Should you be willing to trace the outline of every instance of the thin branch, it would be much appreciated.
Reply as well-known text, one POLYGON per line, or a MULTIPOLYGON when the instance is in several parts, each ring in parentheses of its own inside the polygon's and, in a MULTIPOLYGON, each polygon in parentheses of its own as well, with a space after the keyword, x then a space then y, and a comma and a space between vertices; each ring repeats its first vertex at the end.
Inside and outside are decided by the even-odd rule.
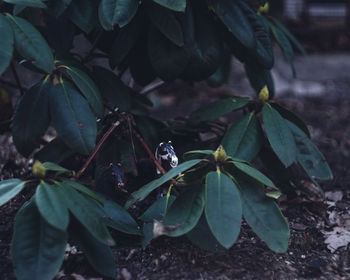
POLYGON ((140 93, 146 95, 155 90, 164 85, 166 83, 163 81, 159 81, 154 83, 153 83, 149 85, 148 85, 141 90, 140 93))
POLYGON ((21 96, 25 95, 24 94, 24 90, 22 86, 18 75, 13 62, 11 62, 11 69, 13 73, 15 80, 18 86, 17 88, 20 90, 21 96))
POLYGON ((77 173, 75 177, 78 178, 79 178, 86 169, 99 150, 100 150, 103 144, 109 136, 114 130, 114 129, 120 125, 120 122, 118 121, 112 124, 112 125, 109 129, 103 136, 98 143, 94 150, 89 157, 83 166, 77 173))
POLYGON ((166 172, 159 162, 157 160, 149 147, 140 134, 132 127, 131 128, 133 133, 138 139, 145 149, 149 156, 160 172, 164 175, 166 172))
POLYGON ((86 55, 83 59, 82 61, 83 63, 88 61, 91 56, 96 48, 97 46, 97 44, 102 34, 103 30, 102 27, 96 37, 96 38, 87 54, 86 55))

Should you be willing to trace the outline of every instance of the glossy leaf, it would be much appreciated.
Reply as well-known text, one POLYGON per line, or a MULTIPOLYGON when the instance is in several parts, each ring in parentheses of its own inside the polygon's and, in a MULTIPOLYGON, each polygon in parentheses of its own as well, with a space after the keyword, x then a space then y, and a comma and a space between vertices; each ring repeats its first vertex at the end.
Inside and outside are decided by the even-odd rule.
POLYGON ((117 24, 121 27, 123 27, 129 23, 136 14, 139 3, 137 0, 101 0, 99 7, 99 14, 100 22, 105 30, 112 30, 114 25, 117 24))
POLYGON ((171 195, 170 197, 165 196, 160 198, 151 205, 139 218, 141 220, 145 222, 153 222, 153 220, 155 220, 159 221, 163 220, 167 209, 172 205, 176 198, 176 197, 171 195))
POLYGON ((142 235, 140 229, 140 228, 136 222, 128 212, 121 206, 114 202, 110 200, 102 199, 103 200, 105 216, 105 220, 106 224, 116 230, 129 234, 138 235, 142 235))
POLYGON ((94 111, 96 115, 101 116, 99 117, 103 116, 104 111, 104 107, 103 105, 101 96, 99 91, 93 80, 85 73, 81 70, 75 67, 66 66, 67 72, 68 74, 72 79, 75 84, 80 90, 89 103, 91 107, 94 111))
POLYGON ((297 126, 310 138, 311 138, 309 129, 308 128, 304 121, 295 113, 289 110, 277 103, 271 103, 271 105, 274 109, 278 111, 283 118, 293 123, 297 126))
POLYGON ((165 174, 161 177, 155 180, 154 180, 142 187, 137 191, 132 193, 131 195, 131 199, 129 199, 126 203, 125 207, 127 208, 129 207, 136 202, 144 199, 154 190, 174 177, 178 175, 188 169, 199 163, 202 160, 190 160, 180 164, 176 167, 172 169, 165 174))
POLYGON ((205 213, 207 221, 212 233, 221 245, 227 249, 231 247, 238 237, 240 231, 242 215, 242 208, 240 195, 235 183, 231 180, 232 179, 218 170, 209 173, 206 178, 205 186, 206 192, 206 200, 205 213))
POLYGON ((259 152, 261 148, 262 142, 262 138, 263 134, 259 123, 254 113, 250 113, 241 118, 228 129, 222 141, 222 144, 227 154, 230 156, 249 161, 252 161, 256 157, 259 152))
POLYGON ((93 199, 101 205, 103 205, 103 203, 99 196, 93 191, 87 187, 86 187, 75 181, 67 179, 61 178, 63 184, 64 183, 66 185, 71 187, 83 194, 93 199))
POLYGON ((272 181, 263 174, 258 170, 246 164, 239 162, 233 162, 234 166, 244 173, 253 178, 257 181, 267 186, 272 188, 277 189, 277 188, 272 181))
POLYGON ((219 0, 221 1, 213 0, 208 0, 209 7, 210 7, 225 25, 230 32, 247 48, 253 48, 256 46, 256 42, 253 31, 252 27, 246 16, 236 1, 228 0, 219 0))
POLYGON ((227 53, 224 54, 223 60, 221 64, 215 73, 210 76, 206 81, 209 86, 214 88, 218 88, 222 86, 228 82, 230 77, 232 67, 231 54, 227 52, 227 53))
POLYGON ((290 129, 286 120, 282 118, 280 114, 268 104, 265 104, 263 107, 262 113, 264 125, 267 136, 272 148, 276 154, 282 162, 286 167, 290 166, 296 159, 296 154, 297 150, 295 141, 290 129))
POLYGON ((180 12, 184 12, 186 8, 186 0, 152 0, 155 2, 169 9, 180 12))
POLYGON ((215 23, 210 15, 206 10, 195 7, 192 9, 190 5, 187 8, 183 25, 185 44, 184 48, 188 57, 188 63, 184 71, 181 76, 183 79, 188 80, 200 81, 208 78, 215 73, 222 63, 224 56, 224 49, 219 35, 215 27, 215 23))
POLYGON ((117 270, 113 254, 110 247, 100 242, 95 238, 82 226, 77 223, 73 223, 72 230, 70 233, 77 242, 83 251, 88 261, 95 270, 102 275, 112 279, 116 276, 117 270))
POLYGON ((211 150, 191 150, 193 151, 189 151, 183 154, 183 158, 185 159, 194 157, 198 157, 207 155, 214 154, 215 151, 211 150))
POLYGON ((304 55, 306 55, 307 54, 304 48, 300 43, 295 37, 277 18, 269 17, 275 24, 284 34, 295 46, 299 51, 301 53, 304 55))
POLYGON ((73 85, 69 82, 61 81, 51 89, 49 98, 51 119, 52 119, 52 125, 56 130, 58 134, 68 147, 82 154, 89 154, 94 149, 97 132, 95 117, 91 111, 87 102, 77 91, 73 85))
POLYGON ((48 73, 52 72, 54 66, 53 55, 50 48, 45 40, 37 29, 30 23, 25 19, 7 14, 7 17, 11 24, 14 33, 14 37, 15 47, 19 54, 25 58, 32 61, 35 66, 43 70, 48 73))
POLYGON ((39 146, 39 142, 37 142, 37 138, 41 137, 46 131, 50 123, 49 106, 49 92, 53 86, 49 81, 42 81, 31 87, 19 100, 15 110, 12 129, 13 139, 17 149, 21 154, 27 157, 31 154, 33 150, 39 146))
POLYGON ((57 172, 57 173, 61 174, 65 173, 69 174, 73 172, 72 171, 62 167, 62 166, 56 164, 51 162, 45 162, 42 164, 46 170, 51 171, 57 172))
POLYGON ((57 190, 58 186, 56 185, 51 185, 47 183, 42 181, 38 186, 35 193, 35 200, 36 204, 41 216, 45 219, 45 221, 53 227, 59 230, 65 231, 67 229, 69 221, 69 213, 63 197, 61 193, 57 190))
POLYGON ((98 204, 95 200, 90 199, 81 194, 65 182, 57 182, 58 188, 62 195, 67 206, 70 211, 79 222, 98 240, 102 243, 108 245, 114 245, 114 241, 110 235, 102 219, 103 217, 103 211, 102 206, 98 204))
POLYGON ((288 39, 282 31, 277 27, 275 27, 271 26, 272 33, 277 43, 280 47, 286 59, 289 63, 291 67, 294 78, 296 74, 295 72, 295 69, 293 63, 294 56, 294 52, 291 44, 288 39))
POLYGON ((46 5, 41 1, 43 0, 5 0, 3 1, 11 4, 20 5, 21 5, 25 7, 33 7, 42 8, 46 8, 46 5))
POLYGON ((186 53, 183 48, 179 47, 172 43, 154 26, 150 26, 149 30, 148 51, 150 62, 155 72, 159 77, 165 81, 169 81, 173 80, 177 78, 181 75, 185 68, 188 62, 188 57, 186 53))
POLYGON ((2 40, 0 40, 0 75, 4 72, 9 65, 12 57, 13 51, 14 37, 13 32, 10 25, 6 19, 1 13, 0 16, 0 33, 2 37, 2 40))
POLYGON ((6 203, 18 194, 24 187, 26 182, 23 181, 19 179, 10 179, 6 180, 0 181, 0 206, 4 205, 6 203))
POLYGON ((271 73, 271 71, 263 68, 263 67, 258 64, 254 62, 246 62, 244 65, 246 73, 247 76, 251 85, 258 95, 265 85, 266 85, 268 89, 270 100, 275 94, 275 88, 273 79, 271 73))
POLYGON ((332 172, 324 156, 312 142, 304 132, 294 124, 288 121, 287 121, 290 128, 295 139, 296 145, 296 157, 298 162, 303 168, 310 178, 314 179, 329 180, 333 178, 332 172))
POLYGON ((236 177, 241 195, 243 208, 243 215, 248 224, 253 230, 268 246, 272 250, 279 253, 285 253, 287 249, 290 235, 288 224, 277 205, 274 201, 265 195, 263 185, 252 179, 243 175, 241 175, 236 177))
POLYGON ((246 106, 250 102, 250 98, 233 97, 229 97, 231 98, 226 98, 218 100, 206 105, 191 113, 189 117, 190 121, 209 121, 214 120, 223 115, 233 111, 238 110, 246 106))
POLYGON ((47 3, 48 7, 48 12, 52 12, 55 17, 59 17, 68 7, 71 4, 72 0, 51 0, 47 3))
POLYGON ((206 220, 205 214, 203 213, 196 226, 191 231, 186 234, 187 238, 195 245, 202 249, 213 252, 223 252, 227 251, 217 240, 211 231, 206 220))
POLYGON ((113 69, 117 65, 119 66, 127 57, 135 45, 141 33, 144 23, 143 21, 144 17, 138 15, 127 25, 120 29, 111 47, 110 56, 110 63, 113 69))
POLYGON ((93 74, 102 96, 108 100, 112 104, 117 107, 122 111, 126 111, 130 109, 131 103, 131 95, 132 90, 127 86, 112 72, 102 67, 95 66, 93 70, 93 74))
POLYGON ((67 11, 72 22, 78 27, 86 33, 90 33, 94 27, 96 23, 97 9, 97 2, 93 0, 75 0, 71 2, 67 11))
POLYGON ((175 230, 169 232, 167 235, 174 237, 180 236, 190 231, 195 227, 199 220, 203 212, 205 204, 205 196, 204 187, 201 185, 197 186, 190 186, 188 190, 180 194, 169 208, 166 213, 164 220, 164 225, 169 226, 174 226, 175 230))
POLYGON ((151 21, 158 30, 174 44, 180 47, 184 45, 184 41, 182 29, 180 23, 173 12, 157 4, 150 1, 147 6, 148 15, 151 21))
POLYGON ((14 268, 14 273, 17 279, 21 280, 44 279, 53 279, 58 272, 62 264, 67 242, 67 233, 56 229, 48 224, 40 215, 33 200, 31 200, 22 206, 15 217, 14 230, 11 245, 11 252, 14 268))

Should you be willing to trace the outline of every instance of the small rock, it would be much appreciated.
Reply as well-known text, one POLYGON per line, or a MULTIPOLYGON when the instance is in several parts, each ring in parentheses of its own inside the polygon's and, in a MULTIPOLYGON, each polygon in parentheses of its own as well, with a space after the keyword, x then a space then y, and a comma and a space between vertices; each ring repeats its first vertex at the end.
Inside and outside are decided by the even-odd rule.
POLYGON ((132 275, 131 274, 126 268, 122 268, 120 273, 122 277, 123 280, 130 280, 132 279, 132 275))

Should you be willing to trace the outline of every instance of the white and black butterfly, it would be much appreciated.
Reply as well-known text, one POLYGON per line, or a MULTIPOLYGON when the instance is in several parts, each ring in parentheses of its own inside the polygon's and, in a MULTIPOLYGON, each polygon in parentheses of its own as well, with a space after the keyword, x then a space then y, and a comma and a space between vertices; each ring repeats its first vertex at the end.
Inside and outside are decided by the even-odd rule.
MULTIPOLYGON (((178 157, 177 157, 173 147, 171 141, 166 142, 161 142, 158 146, 155 152, 155 156, 157 160, 167 172, 169 170, 172 168, 176 167, 178 164, 178 157)), ((157 174, 161 174, 160 170, 157 169, 157 174)))

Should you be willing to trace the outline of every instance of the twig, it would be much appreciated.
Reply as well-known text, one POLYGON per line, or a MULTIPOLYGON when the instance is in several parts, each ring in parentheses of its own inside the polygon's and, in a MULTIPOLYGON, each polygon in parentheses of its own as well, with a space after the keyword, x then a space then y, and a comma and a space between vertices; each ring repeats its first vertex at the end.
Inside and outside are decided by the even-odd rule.
POLYGON ((112 125, 109 129, 103 136, 98 143, 94 150, 89 157, 83 166, 77 173, 75 177, 78 178, 79 178, 86 169, 92 160, 100 149, 103 144, 109 136, 114 130, 114 129, 120 125, 120 122, 118 121, 112 124, 112 125))
POLYGON ((138 132, 132 127, 131 128, 133 133, 138 139, 143 146, 150 157, 158 169, 163 175, 167 173, 166 172, 159 162, 157 160, 151 150, 147 144, 138 132))
POLYGON ((97 35, 95 40, 91 46, 90 50, 88 52, 84 58, 82 60, 83 63, 88 61, 88 60, 93 53, 97 46, 97 44, 102 34, 103 30, 102 27, 97 35))
POLYGON ((141 90, 140 93, 146 95, 151 92, 157 89, 166 83, 163 81, 159 81, 154 83, 153 83, 149 85, 148 85, 141 90))
POLYGON ((15 79, 18 86, 19 87, 17 87, 20 91, 22 97, 24 95, 24 91, 19 78, 13 62, 11 62, 11 69, 13 73, 15 79))

